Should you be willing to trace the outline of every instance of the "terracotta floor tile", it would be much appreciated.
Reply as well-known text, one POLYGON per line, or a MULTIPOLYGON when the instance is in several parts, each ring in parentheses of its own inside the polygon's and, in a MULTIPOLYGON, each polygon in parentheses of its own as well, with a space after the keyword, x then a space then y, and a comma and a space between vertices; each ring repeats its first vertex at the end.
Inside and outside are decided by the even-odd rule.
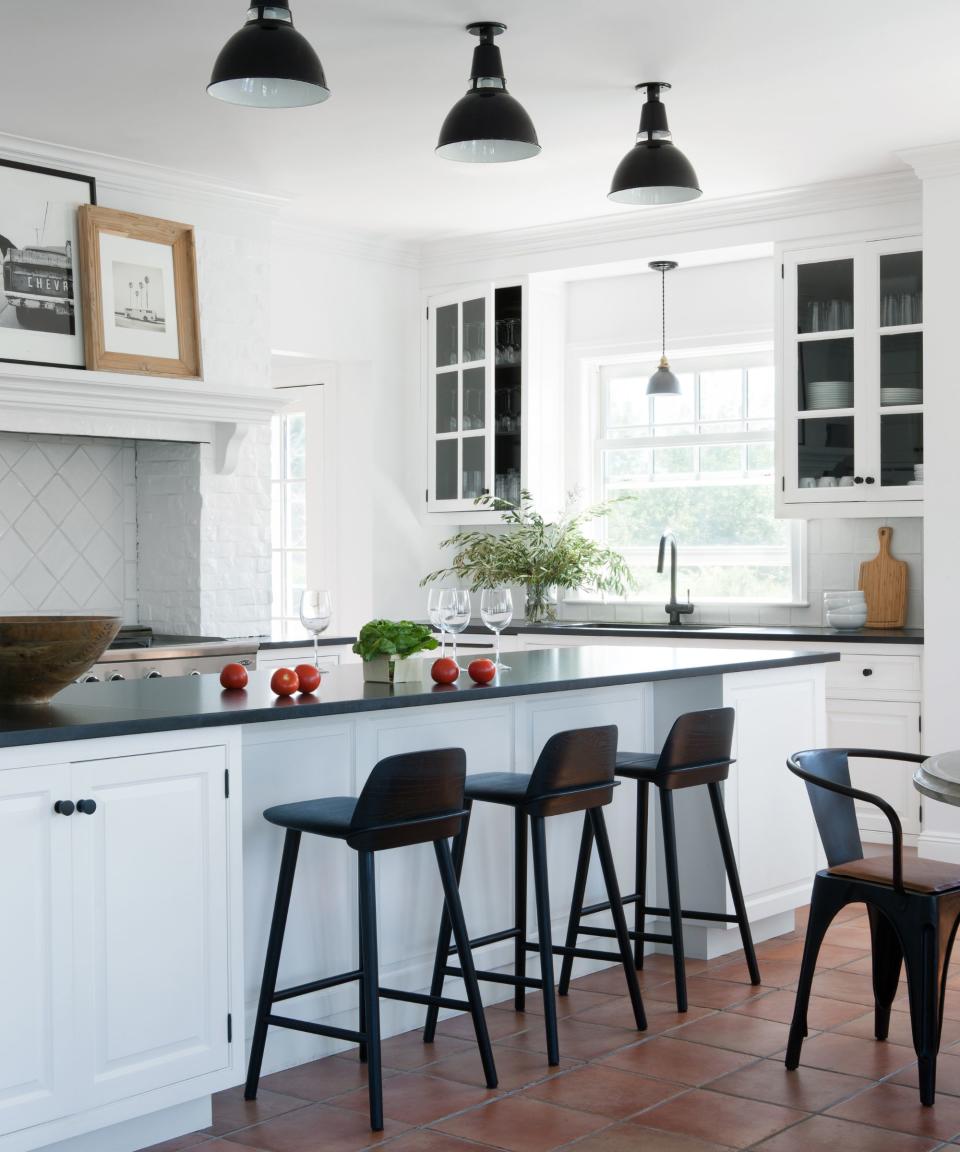
POLYGON ((693 1086, 702 1085, 752 1062, 752 1057, 733 1051, 661 1036, 619 1051, 603 1059, 600 1063, 660 1079, 693 1086))
POLYGON ((871 950, 871 938, 868 920, 864 919, 843 924, 833 923, 828 930, 824 939, 825 944, 833 946, 841 946, 861 952, 871 950))
POLYGON ((718 1013, 704 1019, 687 1024, 671 1031, 670 1035, 676 1038, 697 1043, 712 1045, 757 1056, 767 1056, 784 1048, 787 1042, 788 1027, 779 1022, 728 1013, 718 1013))
MULTIPOLYGON (((382 1060, 384 1067, 401 1070, 415 1070, 451 1055, 471 1051, 479 1064, 479 1056, 475 1041, 468 1041, 438 1033, 431 1044, 424 1044, 421 1030, 417 1029, 383 1041, 382 1046, 382 1060)), ((354 1054, 348 1058, 355 1060, 357 1056, 354 1054)))
MULTIPOLYGON (((655 1034, 684 1023, 699 1019, 712 1013, 712 1009, 690 1004, 686 1013, 677 1013, 673 998, 663 1001, 652 999, 647 995, 643 1001, 649 1026, 643 1036, 655 1034)), ((608 1027, 630 1027, 633 1023, 632 1008, 628 997, 606 997, 608 1003, 577 1013, 576 1020, 608 1027)))
MULTIPOLYGON (((912 1030, 909 1013, 891 1012, 888 1041, 907 1046, 913 1046, 912 1030)), ((836 1031, 846 1034, 874 1038, 874 1012, 870 1011, 851 1020, 837 1027, 836 1031)), ((960 1021, 945 1018, 943 1024, 941 1042, 941 1048, 946 1048, 960 1040, 960 1021)))
MULTIPOLYGON (((808 1027, 815 1031, 829 1030, 858 1017, 862 1012, 862 1005, 812 995, 808 1007, 808 1027)), ((795 1001, 795 992, 786 990, 776 990, 731 1008, 732 1013, 778 1021, 785 1024, 791 1023, 795 1001)))
POLYGON ((244 1101, 242 1085, 213 1095, 213 1122, 210 1127, 204 1130, 208 1135, 221 1136, 303 1107, 306 1103, 304 1099, 271 1091, 261 1088, 255 1101, 244 1101))
POLYGON ((198 1152, 266 1152, 266 1149, 255 1149, 248 1145, 242 1146, 234 1142, 233 1138, 215 1138, 199 1146, 198 1152))
MULTIPOLYGON (((943 1093, 960 1096, 960 1053, 941 1050, 937 1063, 936 1089, 938 1096, 943 1093)), ((910 1066, 895 1074, 892 1078, 892 1082, 909 1086, 915 1090, 918 1088, 918 1071, 916 1066, 910 1066)))
POLYGON ((640 1152, 725 1152, 729 1147, 669 1132, 642 1127, 636 1122, 618 1124, 592 1135, 572 1146, 571 1152, 640 1152))
POLYGON ((623 1119, 661 1102, 684 1089, 680 1086, 610 1067, 586 1065, 525 1090, 524 1095, 566 1107, 601 1115, 611 1119, 623 1119))
MULTIPOLYGON (((762 985, 754 988, 754 992, 777 989, 795 983, 799 977, 800 961, 766 960, 759 963, 762 985)), ((745 961, 734 961, 734 962, 711 967, 708 974, 711 979, 750 984, 750 977, 745 961)))
MULTIPOLYGON (((572 984, 567 996, 557 996, 556 1000, 558 1017, 570 1016, 592 1007, 598 1006, 618 998, 616 995, 589 991, 572 984)), ((527 1015, 543 1016, 542 992, 528 990, 526 1000, 524 1013, 516 1013, 513 1006, 513 999, 506 1000, 490 1006, 487 1010, 488 1014, 494 1011, 511 1014, 523 1021, 527 1015)), ((624 995, 627 988, 624 982, 624 995)), ((525 1028, 531 1025, 528 1021, 525 1028)))
MULTIPOLYGON (((499 1086, 503 1091, 515 1091, 577 1066, 579 1062, 561 1057, 560 1065, 554 1068, 548 1065, 542 1052, 498 1046, 495 1051, 495 1057, 499 1086)), ((467 1052, 446 1058, 429 1067, 429 1074, 480 1087, 485 1085, 481 1063, 478 1055, 474 1052, 467 1052)))
MULTIPOLYGON (((532 1025, 527 1013, 486 1010, 485 1014, 489 1037, 494 1040, 518 1031, 526 1030, 532 1025)), ((438 1022, 437 1033, 461 1039, 476 1045, 476 1036, 472 1018, 467 1012, 438 1022)))
POLYGON ((833 969, 817 972, 814 976, 812 990, 814 994, 834 999, 863 1004, 873 1007, 874 997, 872 979, 868 976, 833 969))
MULTIPOLYGON (((384 1115, 412 1126, 423 1126, 450 1115, 479 1105, 497 1097, 501 1093, 447 1079, 416 1073, 408 1073, 385 1081, 383 1087, 384 1115)), ((345 1094, 330 1101, 331 1105, 364 1113, 368 1111, 368 1094, 365 1088, 345 1094)))
POLYGON ((486 1146, 454 1137, 442 1132, 425 1129, 418 1129, 391 1140, 386 1147, 392 1152, 481 1152, 486 1146))
MULTIPOLYGON (((687 990, 688 1002, 692 1005, 717 1009, 724 1008, 742 1002, 753 994, 751 986, 742 983, 729 981, 712 977, 696 976, 687 979, 687 990)), ((645 995, 645 999, 675 1003, 675 990, 672 982, 657 987, 645 995)))
POLYGON ((407 1126, 396 1121, 386 1119, 383 1133, 375 1133, 370 1130, 368 1116, 351 1110, 335 1108, 325 1104, 313 1104, 233 1134, 230 1141, 248 1148, 260 1149, 264 1152, 355 1152, 382 1142, 405 1131, 407 1126))
POLYGON ((939 1146, 939 1142, 904 1135, 866 1125, 851 1123, 824 1116, 816 1116, 757 1145, 756 1152, 927 1152, 939 1146))
POLYGON ((781 1061, 761 1060, 710 1083, 710 1090, 790 1107, 809 1112, 821 1111, 858 1092, 870 1087, 873 1082, 864 1078, 813 1068, 804 1068, 801 1074, 788 1072, 781 1061))
POLYGON ((209 1146, 211 1142, 209 1136, 203 1133, 195 1132, 169 1140, 142 1150, 142 1152, 184 1152, 188 1149, 192 1149, 203 1144, 209 1146))
MULTIPOLYGON (((943 1003, 943 1019, 960 1020, 960 995, 954 994, 948 994, 943 1003)), ((892 1006, 895 1011, 909 1013, 909 1002, 905 989, 894 1001, 892 1006)))
MULTIPOLYGON (((801 962, 804 948, 804 939, 783 940, 776 938, 757 947, 758 961, 762 963, 764 959, 801 962)), ((862 949, 848 948, 825 942, 818 953, 818 967, 828 968, 837 967, 856 961, 869 954, 862 949)))
MULTIPOLYGON (((366 1066, 354 1055, 350 1061, 334 1055, 262 1077, 260 1083, 261 1091, 266 1090, 313 1102, 319 1102, 367 1084, 366 1066)), ((383 1079, 397 1074, 393 1069, 383 1069, 383 1079)))
MULTIPOLYGON (((867 975, 872 975, 872 957, 871 953, 867 952, 857 959, 838 966, 842 970, 867 975)), ((900 982, 905 984, 905 971, 901 967, 900 982)))
POLYGON ((843 1035, 835 1032, 820 1034, 804 1041, 800 1058, 800 1066, 793 1074, 802 1076, 803 1066, 816 1067, 865 1077, 876 1080, 891 1074, 907 1066, 915 1060, 913 1049, 899 1045, 843 1035))
POLYGON ((829 1115, 913 1135, 948 1140, 960 1135, 960 1100, 948 1094, 939 1097, 933 1107, 924 1107, 920 1102, 918 1093, 912 1088, 896 1084, 882 1083, 849 1100, 836 1105, 829 1110, 829 1115))
POLYGON ((642 1114, 642 1122, 645 1127, 659 1128, 705 1140, 714 1139, 735 1148, 746 1148, 807 1117, 804 1112, 771 1104, 729 1096, 707 1090, 698 1089, 678 1096, 642 1114))
POLYGON ((432 1126, 447 1133, 513 1152, 547 1152, 607 1125, 608 1119, 519 1096, 510 1096, 432 1126))
MULTIPOLYGON (((609 1028, 580 1021, 574 1017, 558 1020, 558 1032, 560 1055, 577 1060, 591 1060, 626 1045, 634 1043, 644 1035, 635 1029, 609 1028)), ((508 1036, 495 1043, 496 1050, 505 1047, 526 1049, 546 1053, 547 1047, 546 1033, 541 1020, 524 1032, 508 1036)))

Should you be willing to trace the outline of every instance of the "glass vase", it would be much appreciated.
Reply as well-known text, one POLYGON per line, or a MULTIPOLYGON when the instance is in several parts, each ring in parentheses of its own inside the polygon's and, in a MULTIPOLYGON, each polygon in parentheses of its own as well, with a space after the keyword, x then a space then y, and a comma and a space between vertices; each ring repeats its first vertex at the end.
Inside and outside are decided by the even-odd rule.
POLYGON ((527 583, 525 593, 525 618, 528 623, 541 623, 556 620, 557 590, 555 586, 539 583, 527 583))

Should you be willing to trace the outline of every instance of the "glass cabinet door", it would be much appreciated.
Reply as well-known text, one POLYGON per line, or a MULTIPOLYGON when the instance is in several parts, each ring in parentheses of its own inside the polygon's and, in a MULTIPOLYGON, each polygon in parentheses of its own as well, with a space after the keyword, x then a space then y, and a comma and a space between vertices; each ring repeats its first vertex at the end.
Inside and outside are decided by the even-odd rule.
POLYGON ((922 493, 923 475, 923 295, 922 252, 916 250, 880 254, 879 260, 879 445, 879 484, 883 490, 898 489, 897 498, 916 498, 922 493))

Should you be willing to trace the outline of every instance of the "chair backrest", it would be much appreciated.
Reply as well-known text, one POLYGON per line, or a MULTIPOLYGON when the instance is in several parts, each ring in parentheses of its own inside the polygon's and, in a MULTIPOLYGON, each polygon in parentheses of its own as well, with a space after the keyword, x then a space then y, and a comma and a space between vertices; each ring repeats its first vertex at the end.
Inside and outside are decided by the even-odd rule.
POLYGON ((352 819, 348 844, 355 849, 373 851, 448 838, 459 832, 465 811, 463 800, 466 771, 466 754, 462 748, 448 748, 439 750, 419 751, 387 757, 375 765, 358 798, 352 819))
POLYGON ((736 710, 729 707, 688 712, 678 717, 670 730, 659 757, 656 773, 658 786, 669 788, 716 782, 727 778, 732 762, 731 753, 736 710))
POLYGON ((808 795, 829 866, 833 866, 864 858, 853 796, 827 788, 826 783, 850 790, 851 784, 847 749, 815 749, 796 753, 786 762, 791 771, 805 780, 808 795))
POLYGON ((582 810, 611 802, 614 785, 618 730, 615 724, 564 731, 550 737, 545 744, 534 767, 527 790, 528 802, 535 803, 541 815, 549 815, 582 810))

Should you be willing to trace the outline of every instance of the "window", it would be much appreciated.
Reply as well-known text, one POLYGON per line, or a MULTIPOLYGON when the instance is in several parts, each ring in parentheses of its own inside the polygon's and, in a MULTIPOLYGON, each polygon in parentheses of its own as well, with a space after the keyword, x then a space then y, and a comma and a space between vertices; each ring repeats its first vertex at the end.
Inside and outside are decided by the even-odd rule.
POLYGON ((685 599, 688 587, 694 602, 713 601, 789 602, 801 599, 799 551, 802 529, 774 518, 774 372, 769 355, 674 364, 682 389, 681 395, 646 396, 650 364, 605 365, 600 371, 600 424, 594 464, 599 498, 634 497, 617 506, 602 526, 608 544, 622 550, 638 582, 631 600, 664 602, 664 577, 655 572, 660 533, 672 529, 679 541, 678 599, 685 599))
POLYGON ((305 473, 306 418, 303 412, 291 412, 274 417, 272 424, 272 449, 271 453, 272 477, 272 622, 274 631, 282 638, 291 632, 300 632, 299 613, 300 596, 306 585, 306 510, 305 473))

